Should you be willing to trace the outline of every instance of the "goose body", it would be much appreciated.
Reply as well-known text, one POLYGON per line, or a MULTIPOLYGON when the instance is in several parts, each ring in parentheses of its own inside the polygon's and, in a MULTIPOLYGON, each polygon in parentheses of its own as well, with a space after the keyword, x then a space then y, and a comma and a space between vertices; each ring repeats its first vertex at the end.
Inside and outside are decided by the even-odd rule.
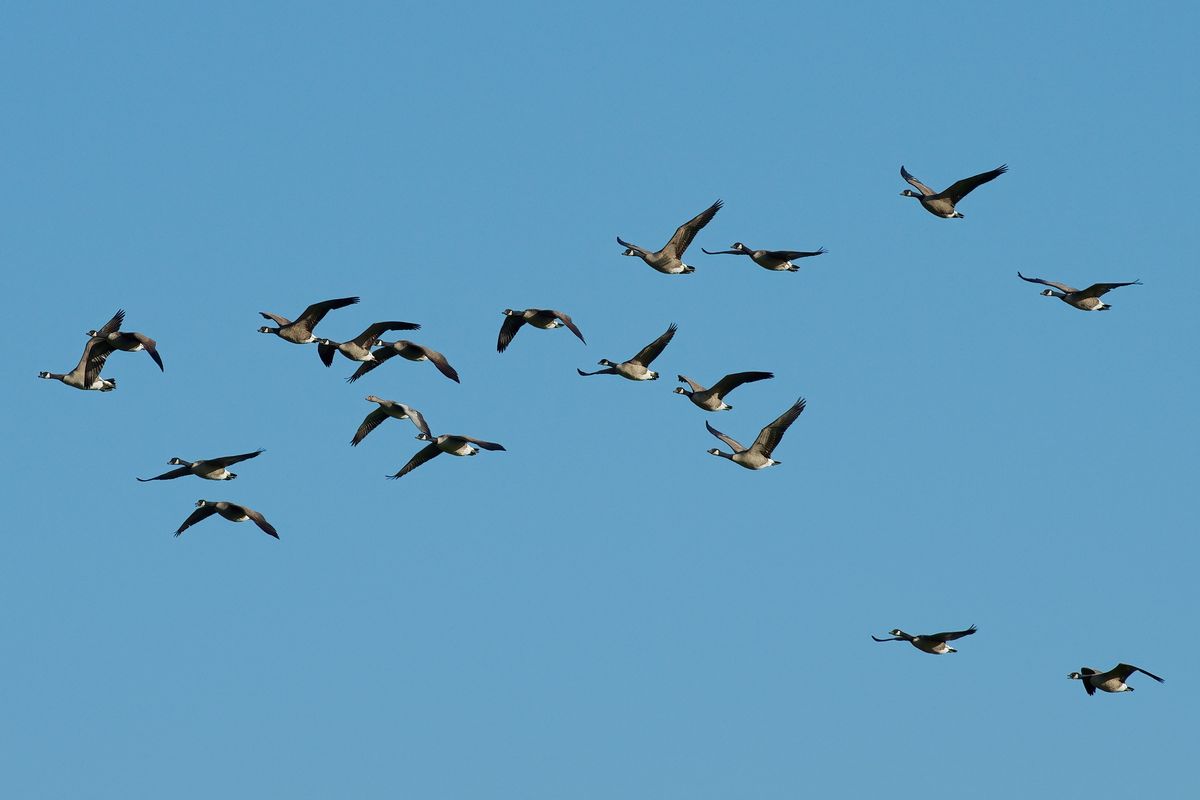
POLYGON ((621 255, 639 257, 648 265, 657 271, 667 274, 686 274, 694 272, 695 268, 682 262, 683 255, 697 233, 710 222, 723 205, 722 200, 717 200, 708 208, 678 228, 668 242, 660 250, 652 252, 617 237, 617 242, 627 249, 621 255))
POLYGON ((773 378, 773 372, 743 372, 726 375, 711 388, 707 389, 700 384, 682 375, 677 376, 679 381, 687 383, 691 388, 675 387, 674 393, 684 395, 695 405, 705 411, 714 411, 733 410, 724 400, 724 396, 742 384, 773 378))
POLYGON ((161 480, 171 480, 189 475, 193 475, 208 480, 231 480, 237 478, 237 474, 230 472, 227 468, 234 464, 254 458, 261 454, 264 450, 260 449, 253 452, 197 461, 190 461, 175 457, 169 460, 169 464, 177 466, 178 468, 149 479, 136 478, 141 482, 147 482, 161 480))
POLYGON ((936 192, 913 176, 902 165, 900 169, 901 177, 918 190, 920 194, 908 189, 901 191, 902 196, 916 198, 927 211, 941 218, 961 218, 965 216, 956 210, 956 204, 975 188, 1000 176, 1008 170, 1007 165, 1002 165, 996 169, 957 181, 942 192, 936 192))
POLYGON ((70 372, 62 374, 44 371, 38 373, 38 378, 57 380, 75 389, 108 392, 116 389, 116 380, 112 378, 104 378, 99 375, 108 357, 114 350, 107 339, 93 336, 88 340, 78 363, 70 372))
POLYGON ((910 635, 899 629, 894 629, 889 633, 893 638, 877 638, 872 635, 872 639, 877 642, 898 641, 907 641, 922 652, 938 655, 957 652, 955 648, 950 646, 946 643, 973 634, 978 630, 973 624, 967 630, 918 635, 910 635))
POLYGON ((746 447, 715 428, 706 422, 706 429, 732 449, 733 453, 727 453, 715 448, 706 451, 711 455, 723 457, 747 469, 758 470, 781 464, 771 457, 787 430, 805 409, 806 403, 805 398, 801 398, 775 420, 762 429, 755 441, 750 447, 746 447))
POLYGON ((440 454, 445 453, 460 457, 477 455, 481 448, 492 451, 501 451, 506 450, 502 445, 461 435, 442 435, 434 437, 424 431, 415 438, 429 443, 412 457, 409 462, 396 473, 388 476, 389 479, 398 479, 440 454))
POLYGON ((347 378, 347 382, 354 382, 393 357, 399 356, 410 361, 429 361, 446 377, 456 382, 461 382, 458 373, 449 363, 443 354, 431 348, 406 340, 400 340, 390 343, 379 340, 374 342, 377 349, 371 352, 372 357, 360 365, 353 375, 347 378))
POLYGON ((1108 304, 1103 302, 1099 298, 1115 288, 1134 285, 1141 285, 1141 280, 1136 280, 1131 282, 1101 283, 1094 284, 1083 290, 1079 290, 1062 283, 1036 278, 1029 278, 1018 272, 1018 277, 1025 281, 1053 287, 1042 291, 1041 296, 1055 297, 1077 309, 1085 311, 1107 311, 1112 307, 1108 304))
POLYGON ((529 308, 522 311, 506 309, 502 312, 505 316, 497 341, 497 352, 504 352, 523 325, 527 325, 546 330, 562 327, 567 328, 586 345, 586 341, 578 327, 574 323, 570 316, 558 310, 529 308))
POLYGON ((278 327, 263 326, 258 329, 260 333, 273 334, 286 341, 298 344, 314 343, 319 340, 313 335, 313 330, 329 311, 359 303, 360 297, 346 297, 319 302, 308 306, 294 322, 271 312, 260 312, 261 317, 275 321, 278 327))
POLYGON ((197 501, 196 508, 175 532, 175 536, 180 536, 186 529, 214 514, 218 514, 225 519, 232 522, 239 522, 252 521, 265 533, 277 539, 280 537, 274 527, 266 520, 262 514, 248 507, 227 501, 209 501, 201 499, 197 501))
POLYGON ((725 254, 744 255, 750 257, 753 262, 759 266, 771 271, 783 271, 796 272, 800 267, 792 262, 804 258, 818 256, 827 252, 823 247, 815 251, 787 251, 755 250, 740 242, 735 242, 728 251, 708 251, 702 247, 702 252, 710 255, 725 254))
POLYGON ((113 317, 103 326, 98 330, 87 331, 87 336, 104 339, 112 350, 119 350, 125 352, 132 352, 145 351, 159 367, 161 372, 165 370, 162 360, 156 348, 157 344, 155 340, 141 333, 120 331, 119 327, 124 321, 125 313, 123 309, 119 309, 113 317))
POLYGON ((429 435, 430 430, 422 414, 415 409, 405 404, 371 395, 366 397, 366 401, 377 403, 379 407, 368 414, 360 425, 350 442, 351 446, 357 446, 369 434, 383 422, 389 418, 401 420, 411 420, 422 434, 429 435))
POLYGON ((401 330, 415 330, 420 328, 420 324, 400 321, 387 321, 374 323, 357 336, 346 342, 338 343, 328 339, 317 339, 319 357, 327 367, 331 366, 335 352, 339 352, 348 359, 358 362, 375 361, 375 356, 370 348, 377 344, 379 336, 385 332, 401 330))
POLYGON ((1082 667, 1080 671, 1069 673, 1068 678, 1081 681, 1088 695, 1093 695, 1098 690, 1109 693, 1128 692, 1134 691, 1134 687, 1128 686, 1126 682, 1133 673, 1139 672, 1160 683, 1166 680, 1136 666, 1121 663, 1107 672, 1100 672, 1089 667, 1082 667))
POLYGON ((655 380, 660 377, 659 373, 649 369, 649 365, 660 355, 677 331, 677 327, 673 322, 665 332, 627 361, 618 363, 612 361, 608 359, 601 359, 598 363, 606 369, 589 372, 577 369, 578 374, 582 376, 589 376, 603 374, 612 374, 636 381, 655 380))

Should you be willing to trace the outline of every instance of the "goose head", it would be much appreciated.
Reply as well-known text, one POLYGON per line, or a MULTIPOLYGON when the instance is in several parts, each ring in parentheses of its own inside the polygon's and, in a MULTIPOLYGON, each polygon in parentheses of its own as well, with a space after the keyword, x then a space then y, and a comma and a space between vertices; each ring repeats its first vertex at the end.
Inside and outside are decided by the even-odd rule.
POLYGON ((89 330, 86 335, 90 337, 96 337, 99 335, 97 330, 89 330))
POLYGON ((52 373, 46 371, 42 371, 38 373, 38 378, 45 379, 49 379, 53 377, 52 373))
POLYGON ((656 380, 660 378, 660 373, 651 370, 647 379, 650 380, 656 380))
POLYGON ((607 358, 603 358, 598 361, 599 366, 609 367, 613 367, 618 366, 613 362, 607 358))
POLYGON ((266 334, 273 333, 277 333, 280 329, 267 326, 261 326, 258 330, 258 332, 266 334))
POLYGON ((205 500, 200 498, 195 504, 196 507, 199 508, 214 504, 210 501, 205 500))
POLYGON ((634 256, 639 255, 632 249, 628 248, 622 252, 622 256, 634 256))
POLYGON ((902 196, 918 198, 922 196, 917 194, 910 189, 905 189, 899 194, 902 196))
POLYGON ((168 465, 183 466, 190 465, 190 462, 187 462, 182 459, 178 457, 174 457, 167 461, 168 465))
POLYGON ((416 440, 431 442, 435 441, 434 437, 423 432, 415 436, 416 440))
POLYGON ((1052 297, 1057 296, 1053 289, 1044 289, 1040 294, 1041 296, 1052 297))
POLYGON ((741 252, 745 252, 749 250, 747 246, 740 242, 735 242, 729 249, 736 250, 741 252))
POLYGON ((382 399, 374 395, 370 395, 365 398, 366 401, 371 402, 378 403, 382 403, 383 401, 382 399))
POLYGON ((520 313, 512 309, 506 309, 501 312, 504 316, 511 316, 516 315, 520 313))
POLYGON ((1072 672, 1067 675, 1068 679, 1080 680, 1084 677, 1078 672, 1072 672))
POLYGON ((673 391, 673 393, 688 396, 689 396, 693 393, 682 387, 676 387, 673 391))
POLYGON ((894 629, 890 631, 890 635, 900 637, 909 640, 915 638, 899 629, 894 629))

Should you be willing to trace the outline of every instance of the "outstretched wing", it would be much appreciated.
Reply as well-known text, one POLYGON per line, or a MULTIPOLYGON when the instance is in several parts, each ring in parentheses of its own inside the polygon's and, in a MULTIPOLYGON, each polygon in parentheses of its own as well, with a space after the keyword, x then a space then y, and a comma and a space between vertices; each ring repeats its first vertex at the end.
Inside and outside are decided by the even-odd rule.
POLYGON ((224 467, 254 458, 266 451, 261 448, 253 452, 243 454, 227 456, 214 459, 206 459, 209 463, 224 467))
POLYGON ((311 330, 321 321, 328 311, 359 303, 360 298, 356 296, 329 300, 315 303, 307 307, 297 319, 296 323, 302 323, 311 330))
POLYGON ((610 367, 592 372, 586 372, 577 368, 577 371, 580 376, 589 376, 605 374, 617 374, 616 370, 610 367))
POLYGON ((1135 672, 1141 672, 1159 683, 1164 683, 1165 679, 1151 673, 1138 667, 1124 663, 1120 663, 1112 670, 1119 675, 1122 681, 1124 681, 1135 672))
POLYGON ((103 325, 96 333, 97 336, 104 337, 114 332, 118 331, 123 322, 125 317, 125 313, 123 309, 119 309, 110 320, 103 325))
POLYGON ((431 431, 423 415, 416 409, 401 403, 396 403, 395 406, 401 409, 404 413, 422 433, 427 436, 431 436, 431 431))
POLYGON ((159 480, 171 480, 191 474, 190 466, 183 466, 167 472, 149 479, 136 478, 140 482, 147 482, 159 480))
POLYGON ((402 477, 438 455, 441 451, 435 444, 431 443, 416 453, 397 473, 387 476, 390 479, 398 479, 402 477))
POLYGON ((554 310, 551 312, 582 342, 586 345, 586 340, 578 327, 574 323, 570 316, 560 311, 554 310))
POLYGON ((666 331, 655 340, 636 354, 630 361, 635 362, 648 367, 652 362, 656 358, 660 355, 677 331, 677 325, 672 323, 666 331))
POLYGON ((375 323, 368 327, 358 336, 350 341, 364 348, 372 346, 382 333, 390 331, 405 330, 416 330, 421 328, 419 324, 401 321, 386 321, 375 323))
POLYGON ((766 255, 771 258, 789 261, 801 258, 817 256, 828 252, 825 248, 821 247, 816 251, 765 251, 766 255))
POLYGON ((506 315, 500 330, 497 342, 497 351, 501 353, 505 351, 519 330, 525 322, 523 316, 519 314, 513 314, 511 315, 506 315))
POLYGON ((937 194, 932 189, 915 178, 912 174, 908 173, 903 164, 900 169, 901 177, 907 182, 913 186, 925 196, 931 196, 937 194))
POLYGON ((260 512, 242 506, 241 508, 248 518, 256 524, 262 531, 279 540, 279 536, 276 530, 265 518, 260 512))
POLYGON ((1080 292, 1080 297, 1090 297, 1097 298, 1116 288, 1133 285, 1141 285, 1141 280, 1136 280, 1132 282, 1102 283, 1094 284, 1080 292))
POLYGON ((759 381, 775 377, 772 372, 752 371, 748 371, 726 375, 711 388, 718 397, 722 396, 730 392, 737 387, 746 383, 759 381))
POLYGON ((948 197, 952 203, 956 203, 977 187, 998 177, 1008 170, 1007 165, 1002 165, 996 169, 959 180, 946 189, 942 194, 948 197))
POLYGON ((723 205, 722 201, 718 199, 710 207, 679 227, 663 249, 664 255, 680 259, 693 240, 698 231, 708 224, 723 205))
POLYGON ((711 424, 706 421, 706 429, 713 435, 722 441, 736 453, 743 452, 747 449, 736 440, 714 428, 711 424))
POLYGON ((165 368, 162 360, 156 348, 157 342, 149 337, 141 333, 134 333, 130 334, 138 340, 142 345, 144 350, 149 354, 152 359, 159 367, 161 371, 165 372, 165 368))
POLYGON ((84 387, 91 386, 98 378, 107 358, 114 350, 107 340, 92 336, 85 345, 83 352, 75 370, 83 369, 84 375, 84 387))
POLYGON ((788 428, 805 409, 806 402, 804 398, 800 399, 774 421, 762 429, 753 446, 768 458, 781 441, 788 428))
POLYGON ((679 382, 686 382, 690 387, 693 392, 701 392, 705 390, 704 386, 689 378, 683 375, 678 375, 677 377, 679 382))
POLYGON ((420 349, 431 363, 446 377, 458 383, 461 383, 458 373, 448 362, 445 356, 441 353, 426 346, 413 344, 420 349))
POLYGON ((877 642, 902 641, 906 641, 902 637, 878 638, 871 634, 871 638, 877 642))
POLYGON ((360 425, 350 442, 351 446, 357 446, 364 438, 390 416, 381 408, 377 408, 368 414, 360 425))
POLYGON ((970 628, 961 631, 947 632, 943 632, 932 634, 929 638, 945 641, 950 641, 974 634, 978 630, 973 624, 970 628))
POLYGON ((1065 293, 1073 293, 1078 290, 1065 284, 1038 278, 1030 278, 1025 276, 1018 271, 1018 277, 1025 281, 1053 287, 1065 293))
POLYGON ((618 236, 617 235, 616 241, 621 245, 643 257, 648 254, 646 250, 638 246, 625 241, 618 236))
POLYGON ((326 367, 331 367, 337 348, 331 344, 320 343, 317 347, 317 351, 320 359, 326 367))
POLYGON ((744 255, 748 254, 737 250, 711 251, 706 250, 702 246, 701 251, 709 255, 724 254, 744 255))
POLYGON ((291 324, 291 320, 285 317, 269 312, 259 312, 262 317, 274 321, 278 326, 283 327, 291 324))
POLYGON ((374 360, 362 362, 355 372, 345 380, 349 383, 354 382, 389 359, 398 354, 398 351, 394 349, 390 344, 373 351, 374 360))
POLYGON ((179 536, 188 528, 217 512, 215 505, 206 505, 197 508, 189 515, 177 530, 174 535, 179 536))
POLYGON ((477 439, 465 436, 458 436, 465 441, 469 442, 489 451, 503 451, 506 449, 500 444, 477 439))

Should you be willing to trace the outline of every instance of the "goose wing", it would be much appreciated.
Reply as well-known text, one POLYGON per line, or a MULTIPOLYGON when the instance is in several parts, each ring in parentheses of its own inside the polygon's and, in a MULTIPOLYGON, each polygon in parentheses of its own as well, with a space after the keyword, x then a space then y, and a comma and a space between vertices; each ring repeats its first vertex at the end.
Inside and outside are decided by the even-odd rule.
POLYGON ((684 375, 678 375, 677 377, 679 382, 686 382, 690 387, 693 392, 700 392, 705 391, 705 387, 702 385, 684 375))
POLYGON ((109 334, 118 331, 123 322, 125 317, 125 313, 123 309, 118 309, 111 319, 104 324, 95 334, 100 337, 105 337, 109 334))
POLYGON ((90 386, 99 378, 99 374, 103 368, 108 357, 113 351, 111 344, 105 339, 97 337, 91 337, 85 346, 79 362, 74 370, 82 370, 84 374, 84 386, 90 386))
POLYGON ((161 371, 165 372, 165 368, 162 360, 156 348, 157 344, 155 340, 141 333, 134 332, 130 334, 142 345, 144 350, 149 354, 152 359, 159 367, 161 371))
POLYGON ((250 520, 254 522, 263 532, 279 540, 279 536, 276 530, 265 518, 260 512, 243 506, 240 506, 242 510, 250 520))
POLYGON ((431 443, 417 452, 397 473, 387 476, 390 479, 398 479, 402 477, 438 455, 441 451, 436 444, 431 443))
POLYGON ((448 362, 445 356, 441 353, 426 346, 414 344, 414 347, 418 348, 435 367, 446 377, 458 383, 461 383, 458 373, 448 362))
POLYGON ((501 353, 505 351, 521 327, 525 324, 525 320, 523 316, 519 314, 514 314, 510 315, 506 315, 499 333, 497 344, 497 351, 501 353))
POLYGON ((140 482, 147 482, 159 480, 171 480, 191 474, 190 466, 183 466, 148 479, 136 478, 140 482))
POLYGON ((350 442, 351 446, 357 446, 364 438, 390 416, 381 408, 377 408, 368 414, 360 425, 350 442))
POLYGON ((507 449, 500 444, 463 436, 459 436, 458 438, 476 445, 484 449, 491 451, 504 451, 507 449))
POLYGON ((1038 278, 1030 278, 1025 276, 1018 271, 1018 277, 1025 281, 1053 287, 1058 289, 1063 292, 1069 294, 1077 292, 1078 290, 1065 284, 1038 278))
POLYGON ((773 451, 781 441, 788 428, 805 409, 806 403, 805 398, 800 398, 798 401, 771 423, 762 429, 753 446, 759 450, 764 456, 770 457, 773 451))
POLYGON ((333 362, 334 356, 337 350, 336 346, 332 344, 319 343, 317 346, 317 351, 320 359, 326 367, 331 367, 333 362))
POLYGON ((937 194, 931 188, 921 182, 906 170, 903 164, 900 169, 900 175, 904 180, 913 186, 925 196, 931 196, 937 194))
POLYGON ((980 185, 995 179, 1008 170, 1007 165, 1001 165, 996 169, 959 180, 946 189, 942 194, 950 199, 952 203, 956 203, 980 185))
POLYGON ((660 355, 677 331, 677 325, 672 323, 666 331, 655 340, 636 354, 630 361, 635 362, 647 367, 660 355))
POLYGON ((774 378, 773 372, 749 371, 726 375, 712 387, 713 392, 719 397, 746 383, 759 381, 774 378))
POLYGON ((706 429, 713 435, 722 441, 736 453, 740 452, 744 452, 747 448, 731 437, 714 428, 711 424, 706 421, 706 429))
POLYGON ((709 251, 702 247, 701 250, 705 253, 711 255, 724 254, 747 255, 741 251, 735 250, 713 251, 709 251))
POLYGON ((950 641, 974 634, 977 630, 976 626, 972 625, 967 630, 948 632, 942 632, 930 635, 928 638, 944 641, 950 641))
POLYGON ((216 506, 211 504, 196 508, 185 520, 177 530, 174 535, 179 536, 188 528, 197 523, 218 512, 216 506))
POLYGON ((724 204, 719 199, 708 208, 678 228, 663 249, 663 254, 680 259, 699 231, 708 224, 724 204))
POLYGON ((273 313, 260 311, 260 316, 273 321, 279 326, 283 327, 291 324, 291 320, 285 317, 273 313))
POLYGON ((254 458, 266 451, 262 448, 249 453, 227 456, 214 459, 207 459, 208 463, 222 467, 226 467, 247 460, 254 458))
POLYGON ((582 342, 586 345, 586 341, 580 330, 573 321, 570 316, 560 311, 552 310, 552 313, 582 342))
POLYGON ((398 351, 390 344, 372 351, 375 360, 362 362, 353 374, 345 380, 351 384, 394 356, 398 355, 398 351))
POLYGON ((342 308, 360 302, 360 298, 356 296, 329 300, 312 304, 305 309, 295 322, 304 325, 310 330, 317 325, 330 310, 342 308))
POLYGON ((577 368, 577 371, 580 376, 589 376, 605 374, 618 374, 614 368, 609 367, 603 369, 591 372, 586 372, 577 368))
POLYGON ((407 330, 416 330, 421 328, 419 324, 401 321, 386 321, 375 323, 368 327, 358 336, 350 341, 364 348, 372 346, 382 333, 390 331, 407 330))
POLYGON ((625 241, 618 236, 617 235, 616 241, 621 245, 643 257, 648 254, 646 250, 638 246, 625 241))
POLYGON ((1120 663, 1111 671, 1117 675, 1124 681, 1135 672, 1139 672, 1146 675, 1157 682, 1164 683, 1165 679, 1151 673, 1138 667, 1124 663, 1120 663))
POLYGON ((821 247, 816 251, 776 251, 772 250, 764 251, 769 258, 778 259, 789 261, 801 258, 817 256, 828 252, 825 248, 821 247))
POLYGON ((400 408, 403 412, 424 435, 431 436, 431 431, 423 415, 416 409, 401 403, 395 403, 394 406, 400 408))
POLYGON ((1116 288, 1133 285, 1141 285, 1141 280, 1136 280, 1131 282, 1105 283, 1100 283, 1094 284, 1083 290, 1079 293, 1081 297, 1090 297, 1097 298, 1116 288))
POLYGON ((877 642, 902 641, 906 641, 901 637, 878 638, 871 634, 871 638, 877 642))

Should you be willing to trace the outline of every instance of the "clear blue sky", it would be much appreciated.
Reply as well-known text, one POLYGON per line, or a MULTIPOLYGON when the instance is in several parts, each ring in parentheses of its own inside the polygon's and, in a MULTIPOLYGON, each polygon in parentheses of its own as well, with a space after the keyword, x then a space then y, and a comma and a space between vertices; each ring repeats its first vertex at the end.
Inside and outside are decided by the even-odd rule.
POLYGON ((840 4, 740 3, 448 6, 127 3, 9 5, 0 33, 5 129, 3 284, 7 299, 5 532, 0 538, 4 652, 0 787, 6 797, 796 798, 841 797, 1185 796, 1196 792, 1196 545, 1197 357, 1196 9, 1186 4, 840 4), (255 333, 261 309, 293 316, 311 301, 357 293, 362 304, 329 314, 319 332, 346 339, 379 318, 420 321, 415 338, 444 352, 464 379, 456 386, 428 366, 395 361, 348 387, 353 365, 255 333), (503 442, 509 452, 434 461, 398 482, 383 480, 421 447, 408 423, 390 422, 350 449, 371 392, 419 407, 435 429, 503 442), (86 338, 119 307, 161 346, 165 375, 143 354, 112 356, 116 393, 82 393, 33 376, 74 366, 86 338), (754 474, 709 456, 705 419, 744 441, 801 395, 810 404, 776 453, 784 466, 754 474), (621 255, 613 236, 654 247, 719 196, 727 204, 689 252, 695 275, 667 277, 621 255), (940 221, 901 196, 900 164, 937 188, 1005 162, 1012 170, 963 201, 963 221, 940 221), (731 412, 708 417, 670 392, 676 372, 707 382, 735 370, 774 370, 777 379, 738 389, 731 412), (680 326, 652 384, 575 376, 575 368, 630 356, 673 322, 680 326), (242 452, 267 447, 232 483, 134 481, 166 470, 166 459, 242 452), (1114 291, 1110 314, 1081 314, 1015 278, 1016 270, 1077 285, 1142 278, 1145 285, 1114 291), (524 330, 504 356, 494 352, 503 307, 561 307, 588 337, 524 330), (1167 677, 1166 685, 1135 679, 1136 694, 1087 697, 1066 673, 1126 660, 1167 677), (266 513, 282 540, 216 518, 171 537, 199 497, 240 501, 266 513), (771 274, 737 258, 699 253, 740 241, 765 248, 830 249, 796 274, 771 274), (895 626, 919 633, 974 625, 980 632, 944 658, 869 640, 895 626))

